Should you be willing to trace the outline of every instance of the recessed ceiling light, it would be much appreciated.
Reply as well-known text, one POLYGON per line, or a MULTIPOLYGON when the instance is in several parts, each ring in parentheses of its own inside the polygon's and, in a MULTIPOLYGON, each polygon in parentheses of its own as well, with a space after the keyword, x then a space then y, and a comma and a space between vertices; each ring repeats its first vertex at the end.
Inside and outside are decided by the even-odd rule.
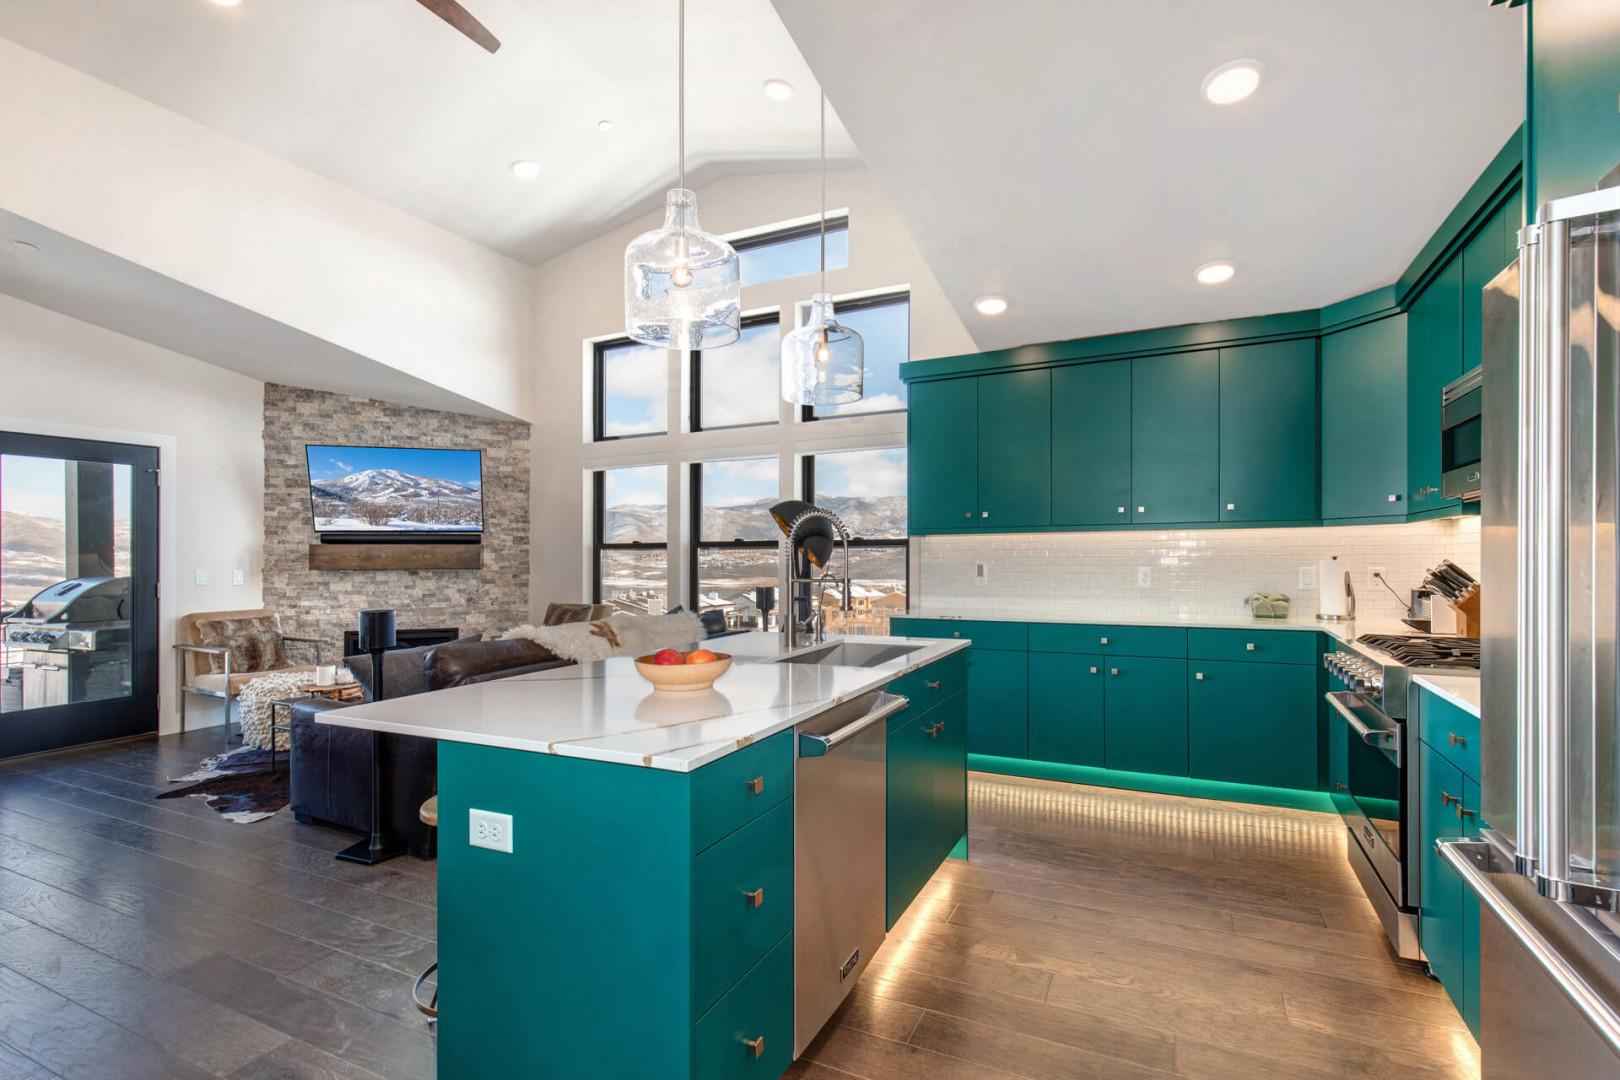
POLYGON ((1235 275, 1235 269, 1232 263, 1225 261, 1213 261, 1200 265, 1195 272, 1196 279, 1200 284, 1209 285, 1217 285, 1226 283, 1235 275))
POLYGON ((217 6, 224 7, 232 7, 239 6, 242 0, 212 0, 212 3, 217 6))
POLYGON ((788 82, 781 79, 774 78, 764 81, 763 88, 766 96, 777 101, 786 101, 794 95, 794 87, 788 82))
POLYGON ((602 119, 597 122, 597 129, 601 132, 610 132, 613 128, 613 121, 609 119, 602 119))
POLYGON ((974 302, 974 307, 979 314, 986 316, 997 316, 1005 312, 1009 308, 1009 303, 1005 297, 992 294, 977 298, 974 302))
POLYGON ((1255 92, 1260 82, 1263 69, 1259 61, 1243 59, 1229 62, 1216 68, 1205 77, 1202 84, 1202 93, 1209 102, 1218 105, 1228 105, 1243 101, 1255 92))
POLYGON ((512 162, 510 168, 515 177, 526 180, 533 179, 539 176, 541 168, 538 162, 525 159, 521 159, 512 162))

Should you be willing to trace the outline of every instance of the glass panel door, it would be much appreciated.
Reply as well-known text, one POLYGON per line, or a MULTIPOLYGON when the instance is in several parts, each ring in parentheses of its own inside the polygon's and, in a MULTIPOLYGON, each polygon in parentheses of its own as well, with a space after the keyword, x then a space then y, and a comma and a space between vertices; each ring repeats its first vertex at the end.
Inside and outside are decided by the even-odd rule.
POLYGON ((157 730, 157 452, 155 448, 0 432, 0 758, 157 730))

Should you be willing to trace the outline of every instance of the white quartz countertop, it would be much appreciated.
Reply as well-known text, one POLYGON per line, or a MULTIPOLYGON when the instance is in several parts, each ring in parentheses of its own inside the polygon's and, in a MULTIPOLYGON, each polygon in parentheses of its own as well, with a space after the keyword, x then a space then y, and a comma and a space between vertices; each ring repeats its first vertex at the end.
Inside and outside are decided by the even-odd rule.
POLYGON ((675 771, 691 771, 966 647, 967 641, 862 636, 851 640, 875 644, 894 643, 921 646, 913 653, 870 667, 776 663, 782 643, 777 633, 752 632, 708 640, 703 646, 733 655, 733 666, 708 692, 658 692, 638 674, 630 657, 578 665, 317 713, 319 723, 675 771))
POLYGON ((1287 618, 1258 618, 1246 613, 1187 615, 1100 611, 1077 607, 1063 610, 1033 611, 923 608, 905 612, 904 618, 1014 622, 1233 629, 1318 631, 1347 643, 1362 634, 1412 634, 1413 630, 1398 620, 1387 618, 1368 618, 1339 621, 1317 620, 1312 613, 1301 614, 1293 611, 1287 618))
POLYGON ((1427 690, 1465 710, 1475 717, 1481 716, 1481 682, 1478 676, 1435 674, 1417 674, 1412 677, 1412 684, 1427 690))

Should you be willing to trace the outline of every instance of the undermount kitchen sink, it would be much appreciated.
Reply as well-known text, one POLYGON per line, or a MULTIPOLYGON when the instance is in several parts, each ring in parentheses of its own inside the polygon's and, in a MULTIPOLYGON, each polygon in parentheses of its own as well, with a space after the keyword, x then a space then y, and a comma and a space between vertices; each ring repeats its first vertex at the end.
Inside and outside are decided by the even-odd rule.
POLYGON ((906 656, 928 646, 846 642, 831 643, 779 658, 779 663, 860 667, 871 667, 906 656))

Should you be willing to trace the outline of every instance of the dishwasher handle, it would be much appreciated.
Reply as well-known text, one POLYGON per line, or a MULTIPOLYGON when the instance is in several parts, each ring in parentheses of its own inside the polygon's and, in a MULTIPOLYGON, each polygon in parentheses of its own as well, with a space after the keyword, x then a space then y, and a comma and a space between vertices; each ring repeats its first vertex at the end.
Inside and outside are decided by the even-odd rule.
POLYGON ((881 693, 875 698, 873 708, 856 720, 825 735, 803 733, 799 735, 798 751, 801 758, 825 756, 840 745, 871 726, 908 707, 909 699, 903 696, 881 693))

